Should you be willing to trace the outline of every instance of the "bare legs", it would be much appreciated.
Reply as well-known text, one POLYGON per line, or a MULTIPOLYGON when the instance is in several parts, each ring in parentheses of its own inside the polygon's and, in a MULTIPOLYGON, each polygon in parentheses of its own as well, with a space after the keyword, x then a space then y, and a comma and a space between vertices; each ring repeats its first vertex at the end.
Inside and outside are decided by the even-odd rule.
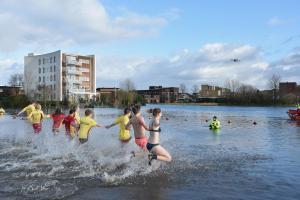
POLYGON ((157 160, 165 161, 167 162, 171 162, 172 158, 168 151, 165 149, 160 145, 153 147, 152 151, 151 149, 151 153, 152 153, 157 156, 157 160))

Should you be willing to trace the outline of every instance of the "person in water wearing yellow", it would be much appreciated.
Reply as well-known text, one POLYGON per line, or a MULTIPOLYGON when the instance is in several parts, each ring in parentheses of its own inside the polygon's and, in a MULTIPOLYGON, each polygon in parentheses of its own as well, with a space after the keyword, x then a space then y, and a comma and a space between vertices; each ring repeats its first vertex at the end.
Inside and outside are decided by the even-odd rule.
POLYGON ((124 111, 124 115, 121 116, 116 119, 115 122, 110 125, 104 127, 108 129, 118 124, 119 124, 120 127, 119 132, 119 140, 123 143, 128 143, 130 141, 131 137, 129 130, 126 130, 126 127, 125 127, 129 121, 129 118, 131 113, 131 109, 129 108, 125 108, 124 111))
POLYGON ((0 116, 3 116, 5 114, 5 110, 1 107, 0 108, 0 116))
POLYGON ((79 142, 82 144, 88 141, 88 137, 90 133, 91 128, 94 127, 103 127, 100 125, 98 125, 96 121, 92 118, 93 116, 93 111, 89 109, 88 109, 86 110, 85 111, 85 117, 81 118, 80 121, 79 138, 79 142))
POLYGON ((31 104, 22 109, 17 115, 18 116, 25 112, 26 112, 27 118, 35 109, 36 102, 34 101, 32 101, 31 104))
POLYGON ((209 126, 210 129, 220 129, 221 128, 221 124, 219 120, 218 120, 216 116, 214 116, 212 121, 211 122, 209 126))
POLYGON ((27 118, 31 121, 34 131, 35 134, 39 134, 41 132, 42 128, 42 121, 45 117, 45 116, 42 110, 41 109, 41 105, 39 104, 35 104, 35 110, 31 112, 27 118))

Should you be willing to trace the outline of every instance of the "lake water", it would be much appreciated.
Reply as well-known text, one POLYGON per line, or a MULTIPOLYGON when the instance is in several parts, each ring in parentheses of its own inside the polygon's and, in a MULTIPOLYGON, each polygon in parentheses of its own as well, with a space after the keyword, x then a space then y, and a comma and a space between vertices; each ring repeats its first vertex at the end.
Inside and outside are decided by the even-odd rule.
MULTIPOLYGON (((0 199, 129 199, 157 200, 164 199, 291 199, 300 199, 300 126, 295 122, 289 120, 286 112, 287 108, 255 107, 190 106, 175 106, 159 105, 163 112, 161 139, 161 144, 172 154, 173 160, 170 164, 154 161, 152 166, 148 166, 146 157, 130 158, 130 151, 139 150, 132 139, 129 144, 122 146, 118 140, 118 126, 110 129, 94 128, 86 145, 78 145, 76 141, 69 141, 65 136, 63 130, 59 136, 53 136, 51 132, 51 120, 45 120, 43 124, 43 132, 39 135, 34 135, 31 126, 27 121, 6 116, 0 118, 0 199), (223 125, 219 132, 209 131, 206 120, 212 118, 216 114, 223 125), (255 120, 258 125, 252 125, 255 120)), ((120 114, 122 110, 98 108, 94 110, 96 120, 101 124, 108 125, 120 114)), ((149 116, 143 111, 155 105, 149 105, 142 109, 147 123, 149 116)))

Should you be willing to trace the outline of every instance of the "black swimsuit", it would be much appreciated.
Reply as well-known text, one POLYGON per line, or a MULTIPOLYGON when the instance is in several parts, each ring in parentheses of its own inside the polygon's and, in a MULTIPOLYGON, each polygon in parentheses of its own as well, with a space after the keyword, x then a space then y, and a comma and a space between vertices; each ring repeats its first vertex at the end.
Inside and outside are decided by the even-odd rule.
MULTIPOLYGON (((150 143, 147 143, 146 147, 149 152, 154 148, 154 147, 159 145, 159 143, 154 144, 150 143)), ((159 132, 160 133, 161 132, 161 128, 159 126, 158 130, 154 130, 152 129, 148 131, 152 132, 159 132)))

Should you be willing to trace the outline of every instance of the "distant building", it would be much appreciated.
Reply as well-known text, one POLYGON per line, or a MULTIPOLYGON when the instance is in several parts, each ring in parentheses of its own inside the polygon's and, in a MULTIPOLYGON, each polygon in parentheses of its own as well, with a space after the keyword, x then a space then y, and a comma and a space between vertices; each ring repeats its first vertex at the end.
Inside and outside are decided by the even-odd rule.
POLYGON ((0 86, 0 97, 14 96, 23 95, 24 93, 23 88, 20 86, 0 86))
POLYGON ((230 92, 230 90, 229 89, 216 86, 205 85, 201 85, 201 90, 200 90, 198 98, 222 98, 227 96, 230 92))
POLYGON ((296 82, 282 82, 280 83, 279 84, 279 96, 282 97, 283 97, 289 94, 295 94, 295 95, 299 94, 299 87, 296 82))
POLYGON ((66 100, 75 101, 79 100, 80 98, 85 99, 92 99, 96 94, 96 57, 93 55, 83 55, 63 53, 61 50, 50 53, 38 55, 31 53, 24 57, 24 89, 27 96, 41 100, 42 97, 47 100, 60 101, 66 100))
POLYGON ((155 86, 151 86, 150 85, 149 90, 137 90, 136 92, 144 98, 147 103, 174 103, 178 101, 179 95, 179 88, 177 87, 169 87, 155 86))
POLYGON ((178 102, 185 102, 186 103, 195 101, 194 100, 194 95, 187 93, 179 93, 178 102))
POLYGON ((97 100, 100 100, 101 98, 101 96, 108 96, 108 95, 112 97, 116 97, 116 94, 118 90, 119 92, 120 88, 112 87, 100 87, 102 88, 97 88, 96 90, 97 96, 97 100))

